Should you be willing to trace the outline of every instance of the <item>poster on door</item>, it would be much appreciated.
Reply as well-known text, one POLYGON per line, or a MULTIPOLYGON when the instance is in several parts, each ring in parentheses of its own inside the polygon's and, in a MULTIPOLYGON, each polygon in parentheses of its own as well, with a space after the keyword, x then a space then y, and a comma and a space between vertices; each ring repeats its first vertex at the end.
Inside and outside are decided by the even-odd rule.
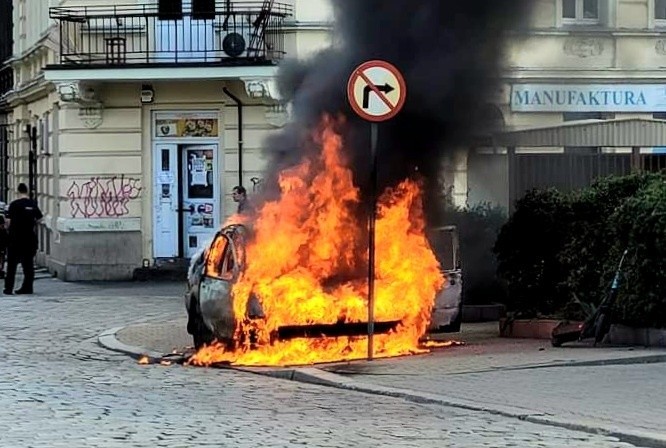
POLYGON ((191 212, 189 215, 189 228, 195 228, 197 227, 202 228, 209 229, 214 227, 214 218, 215 208, 213 199, 214 197, 214 155, 213 150, 201 149, 187 149, 187 197, 191 202, 191 212))
POLYGON ((191 228, 198 227, 204 228, 206 229, 210 229, 214 227, 214 220, 213 216, 214 208, 214 203, 202 203, 194 206, 193 212, 190 216, 190 225, 189 227, 193 230, 197 230, 191 228))

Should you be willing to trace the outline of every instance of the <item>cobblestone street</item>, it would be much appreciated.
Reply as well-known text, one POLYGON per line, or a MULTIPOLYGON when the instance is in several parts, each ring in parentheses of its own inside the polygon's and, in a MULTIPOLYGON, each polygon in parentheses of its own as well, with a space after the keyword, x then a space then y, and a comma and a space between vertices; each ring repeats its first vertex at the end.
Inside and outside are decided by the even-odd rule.
POLYGON ((96 336, 105 329, 176 313, 182 308, 180 285, 112 284, 102 286, 67 284, 49 278, 37 281, 35 296, 4 296, 0 324, 2 340, 0 374, 0 447, 132 447, 158 446, 181 447, 199 446, 268 447, 295 446, 327 447, 372 446, 522 447, 632 447, 608 437, 549 427, 485 413, 431 405, 420 405, 402 400, 292 382, 230 370, 202 369, 173 366, 141 366, 125 355, 113 353, 96 345, 96 336))

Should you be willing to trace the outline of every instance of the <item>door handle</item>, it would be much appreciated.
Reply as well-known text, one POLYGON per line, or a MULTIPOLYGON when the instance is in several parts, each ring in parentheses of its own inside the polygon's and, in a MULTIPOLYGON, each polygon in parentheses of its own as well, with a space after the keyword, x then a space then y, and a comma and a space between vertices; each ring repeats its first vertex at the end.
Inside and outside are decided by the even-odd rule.
POLYGON ((180 213, 188 212, 191 214, 193 214, 195 209, 195 207, 193 204, 189 204, 191 205, 187 208, 179 208, 175 210, 180 213))

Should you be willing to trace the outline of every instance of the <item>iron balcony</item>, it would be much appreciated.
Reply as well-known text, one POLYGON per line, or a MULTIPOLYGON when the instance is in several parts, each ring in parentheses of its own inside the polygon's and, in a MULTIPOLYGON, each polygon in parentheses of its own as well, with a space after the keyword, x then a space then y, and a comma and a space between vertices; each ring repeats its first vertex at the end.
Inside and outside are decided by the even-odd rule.
POLYGON ((271 0, 257 1, 217 1, 195 0, 185 6, 181 0, 172 0, 155 4, 61 7, 50 8, 50 17, 58 22, 60 37, 60 66, 74 67, 208 65, 274 65, 285 56, 283 27, 286 19, 292 15, 292 6, 271 0))

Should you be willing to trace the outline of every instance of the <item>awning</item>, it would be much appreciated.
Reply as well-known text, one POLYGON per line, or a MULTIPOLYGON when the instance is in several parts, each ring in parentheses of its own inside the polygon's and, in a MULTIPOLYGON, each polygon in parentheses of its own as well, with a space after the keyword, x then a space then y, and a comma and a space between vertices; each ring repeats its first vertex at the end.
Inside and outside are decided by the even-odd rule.
POLYGON ((666 147, 666 120, 660 120, 636 118, 627 119, 583 121, 565 123, 555 126, 534 128, 498 133, 483 139, 480 146, 499 147, 559 147, 563 146, 580 147, 666 147))

